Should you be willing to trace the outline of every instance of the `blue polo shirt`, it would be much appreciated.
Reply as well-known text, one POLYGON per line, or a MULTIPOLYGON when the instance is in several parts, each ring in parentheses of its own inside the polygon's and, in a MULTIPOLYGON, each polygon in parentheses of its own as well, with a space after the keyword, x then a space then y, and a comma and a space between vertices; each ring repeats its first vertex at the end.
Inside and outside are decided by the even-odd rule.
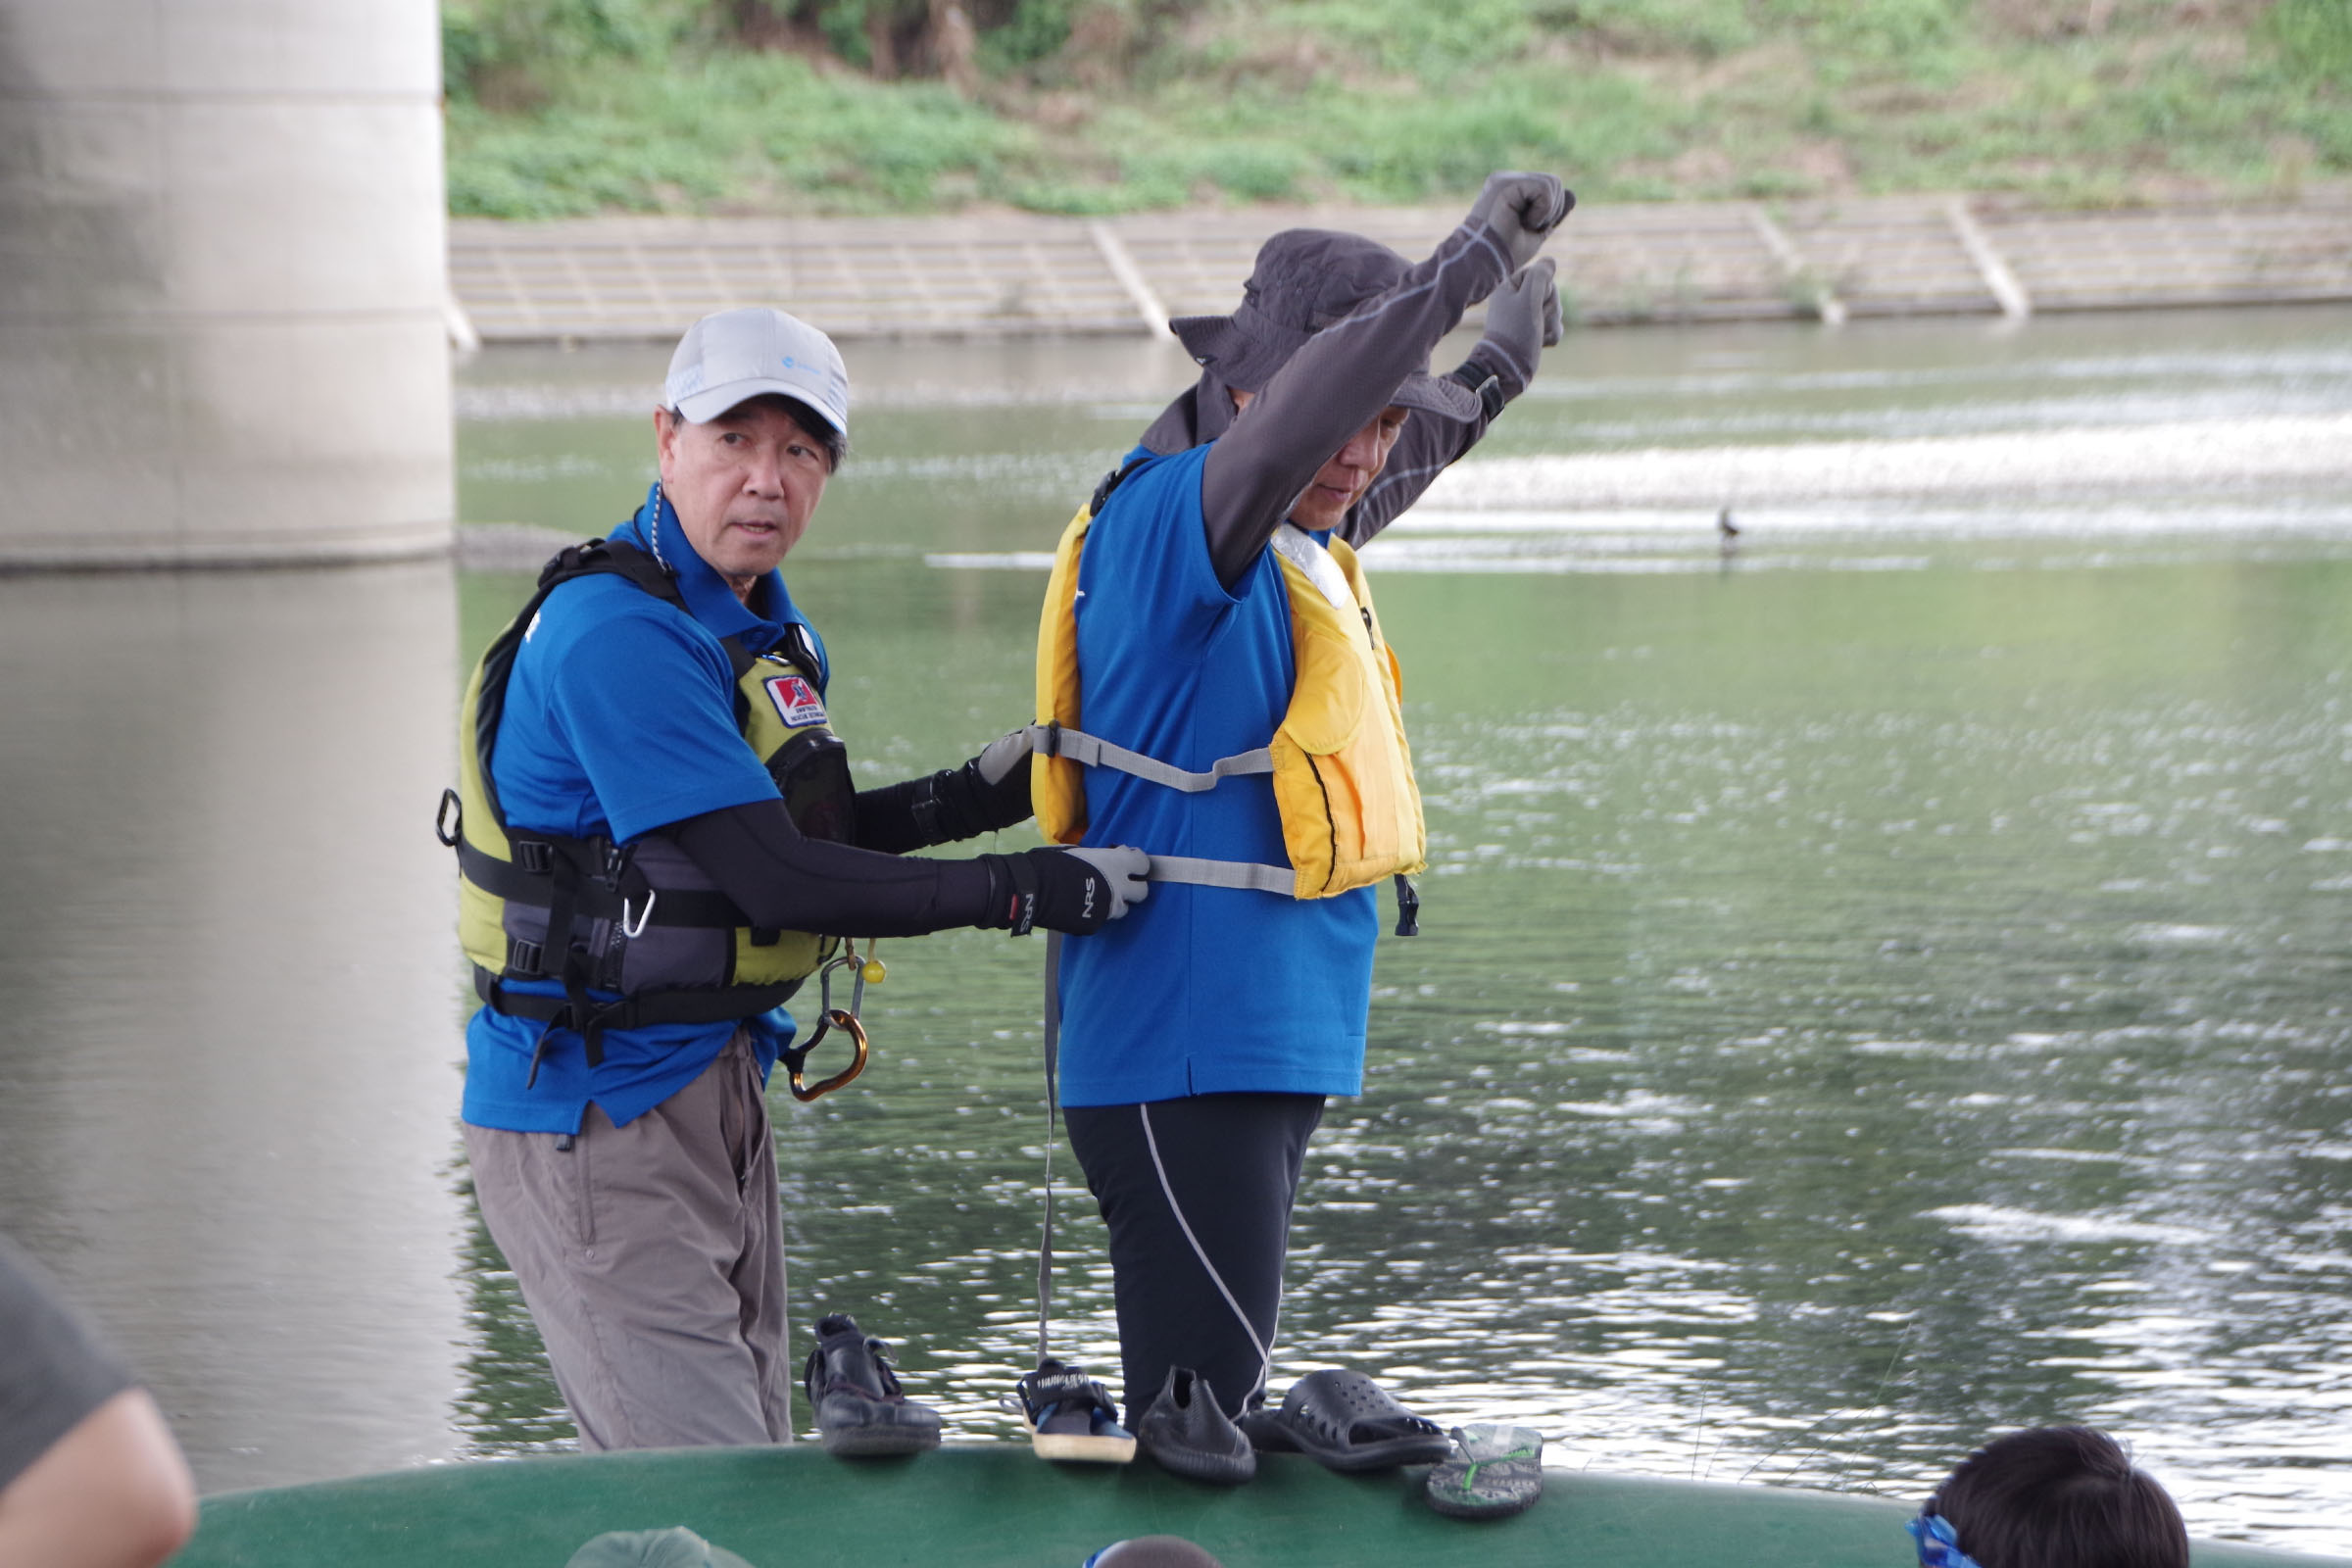
MULTIPOLYGON (((1094 936, 1064 939, 1060 1084, 1065 1104, 1105 1105, 1226 1092, 1359 1094, 1378 916, 1371 888, 1311 902, 1252 891, 1155 882, 1148 901, 1094 936)), ((1208 554, 1200 491, 1206 445, 1143 463, 1118 485, 1092 525, 1081 557, 1076 616, 1084 730, 1192 771, 1268 743, 1287 710, 1295 677, 1288 592, 1275 553, 1265 550, 1230 592, 1218 580, 1208 554)), ((1288 864, 1270 777, 1229 777, 1210 790, 1188 795, 1109 769, 1087 769, 1088 844, 1128 844, 1158 854, 1288 864)))
MULTIPOLYGON (((616 576, 603 573, 566 582, 548 596, 516 654, 492 759, 492 779, 511 825, 579 838, 603 834, 624 844, 665 825, 710 811, 775 798, 776 787, 735 723, 733 670, 720 637, 737 636, 756 654, 777 645, 789 623, 808 624, 774 571, 754 588, 755 613, 694 550, 658 484, 634 519, 611 536, 645 549, 675 570, 687 613, 616 576)), ((661 1025, 605 1034, 603 1063, 591 1070, 578 1033, 556 1029, 532 1081, 530 1064, 544 1026, 480 1008, 470 1021, 463 1118, 476 1125, 527 1132, 576 1132, 591 1100, 616 1124, 628 1123, 696 1078, 725 1046, 734 1023, 661 1025)), ((795 1026, 781 1007, 749 1021, 764 1074, 795 1026)), ((513 988, 560 996, 560 984, 516 981, 513 988)))

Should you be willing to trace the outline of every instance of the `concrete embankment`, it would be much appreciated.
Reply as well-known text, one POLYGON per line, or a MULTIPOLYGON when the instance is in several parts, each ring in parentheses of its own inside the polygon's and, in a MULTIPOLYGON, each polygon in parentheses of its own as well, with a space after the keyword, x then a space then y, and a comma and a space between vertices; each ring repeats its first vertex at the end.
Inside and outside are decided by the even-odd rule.
MULTIPOLYGON (((491 342, 671 338, 700 314, 746 302, 780 303, 843 337, 959 337, 1158 332, 1167 316, 1231 309, 1255 248, 1273 230, 1301 223, 1351 227, 1418 255, 1459 219, 1457 208, 1305 210, 1256 208, 1077 220, 1026 215, 929 219, 611 219, 529 224, 466 219, 451 224, 451 277, 464 318, 454 329, 491 342)), ((2117 210, 2069 211, 1987 197, 1911 196, 1780 204, 1734 202, 1596 205, 1578 212, 1553 247, 1570 312, 1587 323, 1971 314, 2352 300, 2352 188, 2330 188, 2266 204, 2193 202, 2117 210)))

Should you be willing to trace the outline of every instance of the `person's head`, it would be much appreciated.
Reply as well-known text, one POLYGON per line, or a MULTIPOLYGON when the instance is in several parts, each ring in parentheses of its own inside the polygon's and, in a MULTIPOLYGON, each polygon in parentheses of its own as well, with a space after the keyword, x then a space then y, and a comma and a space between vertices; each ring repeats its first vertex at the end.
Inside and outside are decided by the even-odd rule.
MULTIPOLYGON (((1317 531, 1336 527, 1354 505, 1361 500, 1384 467, 1411 411, 1401 404, 1392 404, 1370 417, 1322 466, 1294 503, 1289 516, 1302 526, 1317 531)), ((1237 414, 1246 409, 1257 394, 1237 388, 1231 391, 1237 414)))
MULTIPOLYGON (((1271 236, 1259 250, 1240 307, 1232 315, 1177 318, 1170 327, 1204 370, 1204 378, 1230 394, 1237 412, 1246 408, 1303 344, 1393 287, 1411 266, 1400 254, 1361 235, 1331 230, 1290 229, 1271 236)), ((1387 407, 1374 416, 1326 464, 1292 512, 1297 521, 1313 528, 1333 527, 1376 478, 1407 417, 1416 412, 1461 423, 1472 421, 1483 412, 1477 395, 1456 381, 1428 375, 1426 363, 1393 391, 1387 407)))
POLYGON ((2014 1433, 1996 1440, 1962 1461, 1929 1499, 1913 1527, 1924 1568, 2188 1568, 2188 1542, 2182 1519, 2168 1494, 2106 1434, 2082 1427, 2043 1427, 2014 1433))
POLYGON ((825 334, 779 311, 751 307, 708 316, 689 328, 672 356, 662 407, 654 415, 662 485, 696 552, 742 593, 760 575, 776 566, 804 533, 847 446, 848 378, 838 352, 825 334))

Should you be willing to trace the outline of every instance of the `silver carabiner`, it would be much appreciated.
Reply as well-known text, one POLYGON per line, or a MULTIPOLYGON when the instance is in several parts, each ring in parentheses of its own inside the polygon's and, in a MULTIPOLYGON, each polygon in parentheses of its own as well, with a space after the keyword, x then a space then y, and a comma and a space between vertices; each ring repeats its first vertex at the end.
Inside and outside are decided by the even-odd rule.
POLYGON ((830 989, 832 976, 837 969, 850 968, 854 971, 851 1003, 848 1011, 853 1016, 860 1016, 864 985, 863 961, 857 952, 854 938, 844 938, 835 956, 825 961, 820 967, 820 1009, 832 1011, 830 989))
POLYGON ((624 937, 630 940, 639 939, 644 933, 658 899, 658 890, 649 888, 648 900, 642 911, 638 913, 632 924, 631 902, 624 896, 620 929, 624 937))

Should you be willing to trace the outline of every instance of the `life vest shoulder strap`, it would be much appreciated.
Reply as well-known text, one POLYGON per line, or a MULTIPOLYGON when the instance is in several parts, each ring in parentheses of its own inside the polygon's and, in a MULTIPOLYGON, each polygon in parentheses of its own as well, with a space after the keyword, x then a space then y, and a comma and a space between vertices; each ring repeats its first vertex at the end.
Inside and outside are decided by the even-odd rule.
POLYGON ((603 574, 619 575, 646 592, 684 611, 684 600, 670 570, 647 551, 626 542, 598 538, 564 548, 543 565, 532 596, 482 655, 476 698, 472 740, 484 801, 502 831, 507 829, 507 817, 497 794, 491 762, 514 661, 525 636, 549 597, 560 585, 583 577, 603 574))

